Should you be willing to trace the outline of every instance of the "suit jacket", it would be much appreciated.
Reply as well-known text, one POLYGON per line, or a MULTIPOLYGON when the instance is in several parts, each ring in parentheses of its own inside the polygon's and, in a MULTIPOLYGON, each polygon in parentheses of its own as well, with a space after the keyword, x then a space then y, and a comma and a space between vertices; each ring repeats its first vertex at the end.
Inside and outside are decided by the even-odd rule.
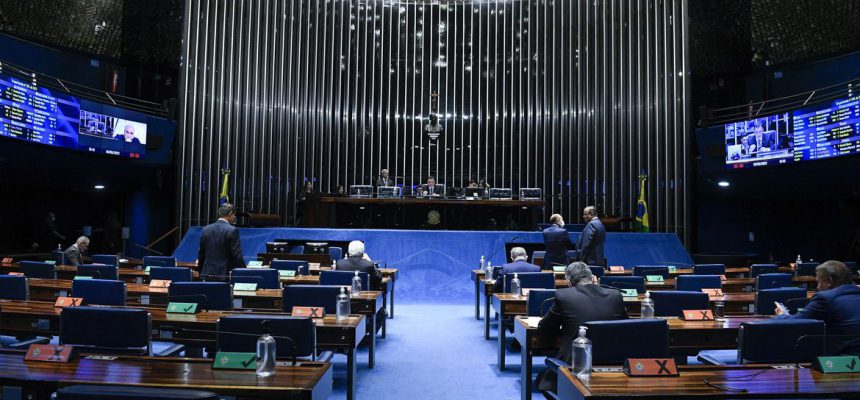
POLYGON ((604 253, 604 244, 606 236, 606 231, 604 225, 600 220, 596 218, 586 224, 576 244, 576 248, 579 252, 578 260, 586 263, 590 265, 603 265, 605 256, 604 253))
POLYGON ((390 177, 386 179, 384 179, 381 177, 379 177, 376 183, 377 188, 378 187, 383 186, 394 186, 394 180, 390 177))
POLYGON ((543 234, 546 252, 544 259, 544 269, 550 269, 554 266, 566 266, 570 263, 567 252, 572 246, 568 231, 556 224, 552 224, 551 226, 543 230, 543 234))
POLYGON ((373 262, 362 258, 361 256, 349 256, 344 259, 337 260, 336 265, 336 270, 341 271, 356 271, 369 273, 369 284, 370 290, 380 290, 382 275, 373 262))
POLYGON ((766 132, 762 134, 761 143, 757 143, 755 134, 748 135, 746 138, 747 148, 753 151, 758 152, 762 148, 768 148, 772 150, 775 148, 775 140, 774 136, 766 132), (752 145, 756 145, 754 149, 753 149, 752 145))
MULTIPOLYGON (((795 314, 790 316, 782 315, 778 318, 805 319, 813 319, 825 321, 827 334, 840 335, 860 335, 860 288, 852 284, 847 284, 831 289, 818 292, 814 295, 808 304, 795 314)), ((860 341, 856 341, 840 350, 848 354, 860 355, 860 341)))
POLYGON ((64 253, 65 258, 69 265, 76 266, 80 265, 83 261, 82 260, 82 256, 79 250, 76 246, 72 245, 65 250, 64 253))
POLYGON ((201 275, 207 275, 218 276, 209 280, 226 280, 229 271, 235 268, 241 268, 245 267, 239 234, 239 230, 224 220, 219 220, 204 227, 201 234, 198 258, 198 263, 202 266, 200 271, 201 275))
POLYGON ((436 195, 440 195, 440 196, 444 194, 442 191, 442 186, 438 185, 439 184, 434 185, 432 192, 431 190, 430 190, 428 185, 425 184, 421 186, 421 194, 423 197, 424 193, 424 192, 428 192, 428 196, 431 195, 435 194, 436 195))
MULTIPOLYGON (((562 336, 561 345, 557 357, 571 364, 571 350, 572 341, 578 336, 579 326, 586 322, 593 321, 626 319, 628 316, 623 302, 621 293, 617 290, 604 288, 593 284, 586 284, 557 290, 553 304, 549 312, 540 321, 538 327, 538 334, 550 343, 554 343, 558 336, 562 336)), ((542 390, 553 390, 556 385, 556 375, 547 368, 548 372, 539 377, 538 387, 542 390)))
POLYGON ((511 263, 503 264, 499 270, 498 274, 499 274, 494 284, 494 293, 502 293, 504 289, 504 275, 509 274, 527 272, 540 272, 541 270, 539 266, 527 262, 523 260, 519 260, 511 263))

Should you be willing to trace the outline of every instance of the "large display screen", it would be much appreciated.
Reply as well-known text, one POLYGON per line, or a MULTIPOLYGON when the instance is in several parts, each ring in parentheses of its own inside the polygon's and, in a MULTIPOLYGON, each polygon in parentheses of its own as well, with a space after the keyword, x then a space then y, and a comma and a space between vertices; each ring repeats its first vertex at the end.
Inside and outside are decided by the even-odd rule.
POLYGON ((780 114, 733 123, 725 124, 726 162, 730 169, 754 167, 834 157, 850 154, 860 153, 860 96, 855 96, 837 100, 831 103, 797 110, 791 113, 780 114))
POLYGON ((147 117, 133 112, 118 112, 124 115, 108 115, 100 110, 88 110, 81 103, 93 104, 89 102, 80 102, 75 97, 37 86, 34 82, 21 79, 0 73, 0 131, 0 135, 38 143, 96 153, 109 154, 134 158, 139 158, 146 153, 147 123, 141 122, 147 117), (136 114, 137 118, 129 118, 128 114, 136 114))

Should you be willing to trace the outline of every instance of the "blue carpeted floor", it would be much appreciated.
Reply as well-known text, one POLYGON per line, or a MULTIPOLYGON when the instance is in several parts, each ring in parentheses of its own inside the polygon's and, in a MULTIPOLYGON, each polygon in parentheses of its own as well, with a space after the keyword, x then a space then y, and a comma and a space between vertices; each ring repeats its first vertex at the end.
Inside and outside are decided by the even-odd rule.
MULTIPOLYGON (((434 399, 518 399, 520 394, 519 352, 508 351, 506 372, 500 372, 496 365, 496 342, 495 329, 491 331, 491 340, 483 340, 483 321, 474 320, 474 310, 472 304, 462 305, 397 304, 394 319, 389 320, 387 339, 377 339, 376 366, 368 370, 366 345, 361 347, 358 357, 357 399, 402 399, 411 400, 434 399)), ((345 356, 337 355, 334 359, 334 391, 330 399, 345 399, 345 356)), ((535 370, 543 365, 543 358, 535 358, 535 370)), ((535 399, 544 398, 539 393, 535 392, 535 399)))

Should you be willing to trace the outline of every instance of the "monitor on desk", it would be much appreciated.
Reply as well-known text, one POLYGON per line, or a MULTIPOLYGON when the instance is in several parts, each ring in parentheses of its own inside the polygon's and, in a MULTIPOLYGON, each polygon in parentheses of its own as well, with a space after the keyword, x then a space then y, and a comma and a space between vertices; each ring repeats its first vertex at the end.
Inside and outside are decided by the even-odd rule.
POLYGON ((493 200, 508 200, 512 199, 512 190, 509 188, 491 188, 489 191, 489 198, 493 200))
POLYGON ((380 186, 377 190, 377 198, 401 198, 403 195, 401 187, 393 186, 380 186))
POLYGON ((464 189, 465 191, 465 197, 468 198, 483 198, 485 195, 485 190, 484 188, 476 187, 468 187, 464 189))
POLYGON ((373 191, 373 187, 370 185, 350 185, 349 188, 349 193, 350 197, 364 198, 368 197, 372 197, 373 191))

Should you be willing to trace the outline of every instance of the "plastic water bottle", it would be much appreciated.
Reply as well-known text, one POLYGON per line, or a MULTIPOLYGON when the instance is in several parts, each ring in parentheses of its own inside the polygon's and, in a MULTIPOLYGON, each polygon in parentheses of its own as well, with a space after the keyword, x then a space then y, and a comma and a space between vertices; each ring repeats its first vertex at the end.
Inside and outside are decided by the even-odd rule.
POLYGON ((572 361, 573 371, 578 377, 585 378, 590 377, 592 368, 592 343, 586 336, 587 327, 583 326, 579 326, 579 336, 572 342, 572 361))
POLYGON ((490 261, 487 261, 486 266, 485 276, 485 280, 492 280, 493 278, 493 269, 492 265, 490 261))
POLYGON ((640 313, 642 319, 649 318, 654 318, 654 303, 650 296, 650 290, 645 294, 645 298, 641 301, 641 309, 640 313))
POLYGON ((512 296, 516 297, 520 297, 522 293, 521 288, 521 283, 518 277, 518 273, 514 273, 514 277, 511 281, 511 288, 510 292, 512 296))
POLYGON ((795 268, 796 268, 803 262, 801 257, 798 253, 797 259, 796 257, 796 261, 795 268))
POLYGON ((356 295, 360 294, 362 286, 361 281, 361 279, 359 275, 359 271, 355 271, 354 276, 352 280, 351 287, 351 291, 352 295, 356 295))
POLYGON ((263 321, 264 334, 257 340, 256 354, 257 366, 256 373, 258 377, 268 377, 275 374, 276 342, 274 338, 270 334, 268 321, 263 321))
POLYGON ((297 276, 302 275, 303 275, 303 270, 304 266, 303 265, 299 265, 297 268, 297 276))
POLYGON ((485 268, 485 258, 483 254, 480 259, 480 269, 482 272, 485 268))
POLYGON ((341 287, 340 293, 337 297, 336 306, 336 318, 339 320, 347 319, 350 314, 350 300, 348 296, 344 287, 341 287))

